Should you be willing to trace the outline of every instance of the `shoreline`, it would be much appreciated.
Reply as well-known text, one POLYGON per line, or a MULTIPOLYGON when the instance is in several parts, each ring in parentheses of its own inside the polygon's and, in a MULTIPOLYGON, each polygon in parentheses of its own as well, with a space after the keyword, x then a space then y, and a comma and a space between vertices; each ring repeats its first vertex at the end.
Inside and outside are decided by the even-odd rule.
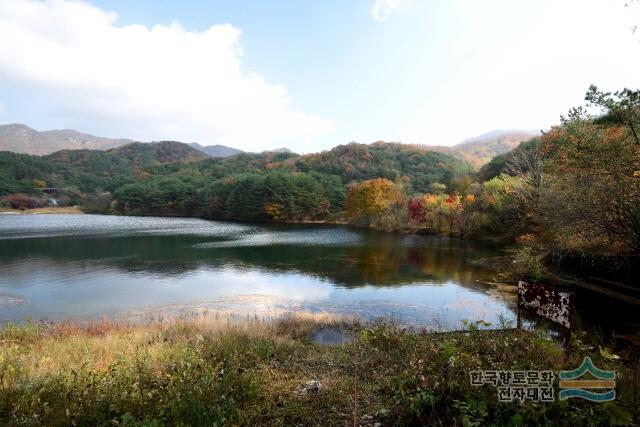
POLYGON ((85 213, 77 206, 70 206, 68 207, 51 207, 28 209, 23 210, 7 208, 0 208, 0 215, 19 215, 42 214, 62 214, 81 215, 85 213))

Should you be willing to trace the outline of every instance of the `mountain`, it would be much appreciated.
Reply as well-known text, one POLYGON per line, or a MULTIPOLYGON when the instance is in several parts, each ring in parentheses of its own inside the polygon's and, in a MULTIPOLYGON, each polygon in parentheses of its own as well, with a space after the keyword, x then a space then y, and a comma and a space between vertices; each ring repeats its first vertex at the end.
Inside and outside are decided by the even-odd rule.
MULTIPOLYGON (((115 139, 95 136, 68 129, 63 130, 37 131, 22 124, 0 125, 0 151, 7 151, 35 155, 46 155, 62 150, 106 150, 127 145, 134 141, 127 139, 115 139)), ((419 146, 433 152, 443 153, 465 161, 477 169, 486 164, 497 155, 503 154, 515 148, 522 142, 529 140, 540 132, 516 130, 496 130, 463 141, 455 146, 419 146)), ((198 143, 185 144, 211 157, 229 157, 244 153, 242 150, 222 145, 214 145, 204 146, 198 143)), ((282 148, 269 151, 275 153, 292 153, 287 148, 282 148)))
POLYGON ((540 131, 506 130, 496 130, 471 138, 465 140, 460 143, 453 146, 426 146, 428 149, 448 154, 466 161, 475 167, 479 168, 487 163, 497 156, 505 153, 515 148, 522 142, 527 141, 538 135, 540 131))
POLYGON ((243 153, 243 151, 235 148, 217 144, 215 145, 204 146, 198 143, 189 143, 190 146, 212 157, 227 157, 243 153))
POLYGON ((516 147, 514 149, 502 154, 498 155, 481 167, 478 173, 478 177, 480 181, 487 181, 499 175, 504 172, 507 164, 511 159, 518 156, 523 151, 536 150, 536 151, 540 149, 541 141, 541 137, 536 137, 521 143, 516 147))
POLYGON ((132 142, 131 140, 125 139, 115 139, 95 136, 78 132, 74 130, 67 129, 63 130, 53 130, 40 132, 22 124, 8 124, 6 125, 0 125, 0 151, 10 151, 16 153, 21 153, 35 155, 46 155, 61 150, 70 150, 83 149, 102 150, 121 146, 132 142))
MULTIPOLYGON (((14 124, 0 125, 0 151, 8 151, 16 153, 35 155, 47 155, 62 150, 106 150, 127 145, 135 142, 129 139, 116 139, 96 136, 82 133, 69 129, 59 130, 37 131, 23 124, 14 124)), ((227 157, 242 153, 244 151, 222 145, 214 145, 206 146, 196 143, 187 144, 199 151, 213 157, 227 157)))

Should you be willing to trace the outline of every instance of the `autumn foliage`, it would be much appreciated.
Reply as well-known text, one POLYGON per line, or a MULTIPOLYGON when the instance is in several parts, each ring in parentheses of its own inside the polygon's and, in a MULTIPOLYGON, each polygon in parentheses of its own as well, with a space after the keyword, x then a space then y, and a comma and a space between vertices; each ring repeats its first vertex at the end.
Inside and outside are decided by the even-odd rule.
POLYGON ((624 252, 640 252, 640 147, 629 127, 619 123, 611 123, 605 119, 596 120, 581 111, 574 111, 564 122, 562 127, 553 128, 543 139, 542 149, 547 157, 547 177, 540 202, 541 216, 547 229, 553 230, 553 239, 559 246, 578 246, 585 249, 617 253, 624 252))
POLYGON ((471 193, 463 195, 457 192, 450 194, 427 194, 414 197, 408 202, 408 209, 412 224, 430 233, 463 237, 471 231, 477 231, 481 217, 475 194, 471 193))
POLYGON ((398 216, 399 211, 402 207, 404 197, 399 187, 388 179, 382 178, 378 178, 354 184, 348 188, 346 210, 347 208, 347 217, 350 223, 361 226, 371 226, 381 228, 395 228, 397 222, 400 218, 398 216))

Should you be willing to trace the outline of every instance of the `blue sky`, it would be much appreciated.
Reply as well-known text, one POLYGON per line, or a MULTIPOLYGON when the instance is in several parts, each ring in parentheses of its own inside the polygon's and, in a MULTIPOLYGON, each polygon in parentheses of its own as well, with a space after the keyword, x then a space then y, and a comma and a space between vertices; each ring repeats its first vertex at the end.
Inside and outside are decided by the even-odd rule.
POLYGON ((251 151, 287 146, 298 152, 316 151, 352 141, 369 142, 382 139, 412 143, 452 145, 465 138, 494 129, 546 129, 571 107, 579 104, 591 82, 610 90, 640 87, 640 39, 629 28, 640 21, 640 6, 625 7, 622 0, 515 1, 511 0, 463 1, 396 0, 308 1, 95 1, 91 2, 0 0, 0 122, 22 122, 37 129, 70 128, 99 135, 149 140, 170 139, 229 145, 251 151))

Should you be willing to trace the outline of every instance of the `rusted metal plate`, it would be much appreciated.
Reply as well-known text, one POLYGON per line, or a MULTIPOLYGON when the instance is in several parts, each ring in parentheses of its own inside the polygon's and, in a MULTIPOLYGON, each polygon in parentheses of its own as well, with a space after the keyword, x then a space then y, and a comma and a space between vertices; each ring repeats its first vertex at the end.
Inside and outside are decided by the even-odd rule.
POLYGON ((519 308, 536 314, 546 319, 570 329, 572 318, 573 296, 571 292, 560 290, 552 287, 530 283, 520 280, 518 283, 518 302, 519 308))

